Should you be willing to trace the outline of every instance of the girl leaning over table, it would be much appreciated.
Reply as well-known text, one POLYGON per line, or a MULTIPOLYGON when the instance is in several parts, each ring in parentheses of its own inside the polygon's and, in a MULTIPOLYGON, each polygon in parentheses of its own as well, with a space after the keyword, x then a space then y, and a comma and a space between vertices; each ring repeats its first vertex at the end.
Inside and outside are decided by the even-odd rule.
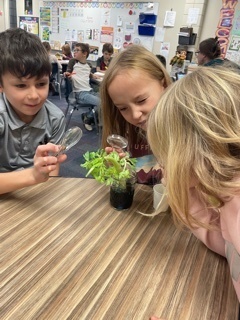
POLYGON ((148 116, 157 103, 164 90, 172 82, 164 66, 155 55, 140 45, 132 45, 112 59, 111 63, 105 73, 100 89, 103 126, 102 137, 102 145, 108 153, 112 151, 107 142, 108 135, 113 134, 118 134, 128 139, 128 150, 132 157, 137 157, 137 178, 139 183, 150 184, 155 184, 161 180, 161 171, 150 149, 146 139, 146 127, 148 116))
MULTIPOLYGON (((164 92, 157 106, 150 115, 148 123, 148 140, 151 148, 158 161, 164 169, 163 173, 169 202, 176 224, 184 225, 211 250, 225 257, 228 262, 233 283, 237 296, 240 301, 240 102, 239 98, 240 80, 240 75, 226 68, 218 67, 214 68, 208 67, 202 67, 176 82, 164 92)), ((159 319, 152 316, 152 320, 159 319)))

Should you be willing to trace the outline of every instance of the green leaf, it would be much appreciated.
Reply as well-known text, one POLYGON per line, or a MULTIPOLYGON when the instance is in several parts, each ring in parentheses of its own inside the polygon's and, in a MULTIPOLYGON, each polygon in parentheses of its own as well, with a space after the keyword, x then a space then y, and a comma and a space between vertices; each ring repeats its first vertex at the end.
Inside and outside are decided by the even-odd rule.
POLYGON ((107 154, 104 149, 100 149, 96 152, 87 152, 83 155, 85 162, 80 166, 86 168, 87 172, 86 177, 90 175, 98 181, 107 185, 111 185, 114 180, 125 181, 131 177, 135 171, 136 165, 136 158, 129 158, 128 153, 125 158, 120 158, 118 152, 114 151, 109 154, 107 154))

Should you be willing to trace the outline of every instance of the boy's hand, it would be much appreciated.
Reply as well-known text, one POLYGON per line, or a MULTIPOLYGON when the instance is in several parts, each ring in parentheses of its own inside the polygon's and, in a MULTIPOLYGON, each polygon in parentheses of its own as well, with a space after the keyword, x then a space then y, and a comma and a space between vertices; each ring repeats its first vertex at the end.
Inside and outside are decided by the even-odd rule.
POLYGON ((61 163, 66 160, 67 156, 64 154, 59 155, 61 156, 56 157, 50 154, 54 154, 60 151, 60 146, 55 145, 51 143, 49 143, 45 145, 41 145, 37 147, 34 159, 33 176, 36 183, 47 181, 49 177, 52 173, 58 169, 58 164, 61 163))
POLYGON ((75 72, 71 72, 73 73, 68 72, 64 72, 64 77, 71 78, 72 76, 73 75, 77 73, 75 72))
POLYGON ((63 75, 66 79, 68 77, 70 73, 68 72, 64 72, 63 75))
POLYGON ((118 152, 120 158, 122 158, 126 157, 126 152, 125 154, 121 148, 106 147, 105 150, 107 154, 108 152, 108 154, 114 151, 118 152))

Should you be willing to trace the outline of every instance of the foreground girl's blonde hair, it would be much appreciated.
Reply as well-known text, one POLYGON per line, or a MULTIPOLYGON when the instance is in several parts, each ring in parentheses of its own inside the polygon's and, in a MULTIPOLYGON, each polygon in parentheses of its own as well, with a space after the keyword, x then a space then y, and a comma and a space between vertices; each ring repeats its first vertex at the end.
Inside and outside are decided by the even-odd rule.
POLYGON ((237 193, 240 195, 240 183, 233 180, 240 172, 240 76, 227 69, 202 67, 178 81, 168 88, 162 96, 159 103, 150 116, 148 124, 148 139, 153 152, 160 164, 164 167, 167 186, 169 204, 177 220, 190 227, 203 225, 191 216, 189 210, 189 189, 194 186, 199 197, 207 207, 220 208, 229 197, 237 193))

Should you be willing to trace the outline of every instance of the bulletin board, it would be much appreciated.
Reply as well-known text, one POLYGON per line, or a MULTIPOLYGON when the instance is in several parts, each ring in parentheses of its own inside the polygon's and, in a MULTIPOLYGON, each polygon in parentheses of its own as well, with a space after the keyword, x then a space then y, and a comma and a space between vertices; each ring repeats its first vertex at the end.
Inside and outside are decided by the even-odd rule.
MULTIPOLYGON (((102 55, 102 46, 104 42, 111 42, 115 50, 120 50, 132 44, 141 44, 151 51, 153 46, 154 36, 154 32, 146 35, 139 35, 139 17, 140 13, 152 14, 157 16, 159 3, 139 2, 130 3, 124 2, 88 2, 44 1, 40 1, 40 39, 49 41, 55 49, 66 42, 74 44, 77 42, 84 42, 96 49, 89 60, 95 60, 102 55)), ((154 31, 155 27, 146 25, 146 29, 150 28, 154 31)))
POLYGON ((34 34, 39 35, 39 19, 38 17, 28 16, 20 16, 19 19, 19 26, 20 28, 25 30, 29 32, 34 34))

